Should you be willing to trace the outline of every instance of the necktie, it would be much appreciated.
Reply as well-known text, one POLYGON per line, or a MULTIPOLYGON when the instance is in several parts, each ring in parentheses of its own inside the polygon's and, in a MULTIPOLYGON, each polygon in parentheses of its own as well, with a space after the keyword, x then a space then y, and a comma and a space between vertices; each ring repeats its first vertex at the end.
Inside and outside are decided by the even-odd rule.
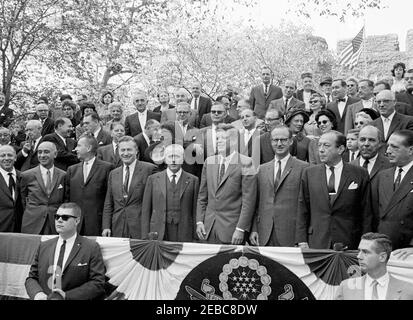
POLYGON ((128 193, 128 189, 130 174, 129 168, 128 164, 125 168, 126 173, 125 174, 125 178, 124 185, 123 185, 126 196, 128 193))
POLYGON ((399 188, 401 181, 401 175, 403 171, 403 169, 401 168, 399 168, 399 172, 394 184, 394 191, 395 191, 399 188))
POLYGON ((327 96, 327 104, 331 102, 329 93, 327 96))
POLYGON ((330 169, 331 173, 328 183, 328 192, 331 193, 336 193, 335 190, 335 179, 334 166, 332 166, 328 169, 330 169))
POLYGON ((282 171, 281 170, 281 162, 279 159, 277 162, 278 168, 274 183, 274 189, 276 190, 279 184, 281 179, 281 175, 282 171))
POLYGON ((9 176, 9 182, 8 186, 10 191, 10 193, 14 199, 15 191, 15 181, 13 177, 13 175, 10 171, 8 174, 9 176))
POLYGON ((49 197, 50 195, 52 190, 51 189, 52 185, 51 178, 51 173, 49 168, 47 171, 47 177, 46 182, 47 180, 46 187, 46 191, 48 195, 49 197))
POLYGON ((173 174, 172 177, 172 184, 175 185, 176 185, 176 174, 173 174))
POLYGON ((56 284, 58 288, 61 288, 61 278, 63 270, 63 262, 65 251, 66 244, 66 240, 63 240, 63 244, 61 245, 57 263, 55 273, 55 286, 56 284))
POLYGON ((219 185, 222 180, 225 174, 225 164, 223 160, 219 168, 219 176, 218 183, 219 185))
POLYGON ((372 283, 372 300, 379 300, 378 293, 378 288, 377 290, 378 282, 379 281, 375 280, 372 283))
POLYGON ((363 165, 363 169, 364 167, 367 171, 368 167, 369 161, 370 160, 366 159, 363 165))
POLYGON ((194 101, 194 109, 197 110, 198 108, 198 104, 197 100, 199 99, 195 98, 194 101))
POLYGON ((86 182, 88 175, 88 162, 84 162, 83 175, 84 173, 84 181, 86 184, 86 182))
POLYGON ((288 110, 288 103, 289 99, 287 97, 285 100, 285 112, 289 111, 288 110))
POLYGON ((265 88, 265 93, 264 91, 266 97, 268 94, 268 86, 266 83, 265 88))
POLYGON ((353 152, 351 152, 351 160, 349 161, 354 161, 355 157, 355 153, 353 152))

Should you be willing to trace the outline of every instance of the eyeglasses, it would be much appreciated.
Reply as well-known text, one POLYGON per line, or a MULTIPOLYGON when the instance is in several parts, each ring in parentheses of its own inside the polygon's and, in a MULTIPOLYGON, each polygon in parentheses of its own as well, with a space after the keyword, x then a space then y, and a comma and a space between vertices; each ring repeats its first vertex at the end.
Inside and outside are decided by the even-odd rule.
POLYGON ((392 102, 394 100, 390 100, 387 99, 383 100, 376 100, 376 103, 380 105, 380 104, 384 103, 385 104, 392 102))
POLYGON ((310 104, 314 104, 320 102, 320 100, 312 100, 314 101, 309 101, 310 104))
POLYGON ((10 134, 8 133, 0 133, 0 138, 1 136, 6 137, 10 136, 10 134))
POLYGON ((355 126, 362 125, 364 125, 364 122, 355 122, 355 124, 354 122, 355 126))
POLYGON ((407 77, 405 76, 404 78, 406 81, 413 80, 413 77, 407 77))
POLYGON ((217 110, 212 110, 211 113, 216 114, 223 114, 224 112, 225 111, 217 110))
POLYGON ((355 85, 353 84, 348 84, 348 87, 355 87, 355 85))
POLYGON ((187 111, 178 111, 175 113, 180 114, 187 114, 191 112, 187 111))
POLYGON ((271 140, 275 143, 281 142, 280 143, 284 145, 287 144, 288 140, 289 139, 285 139, 285 138, 283 139, 273 139, 271 140))
POLYGON ((318 121, 317 123, 319 126, 323 124, 325 125, 331 122, 328 120, 321 120, 323 121, 318 121))
POLYGON ((61 217, 63 221, 68 221, 70 217, 71 218, 75 218, 74 219, 78 218, 76 216, 68 215, 60 215, 56 214, 55 213, 54 218, 57 222, 61 217))

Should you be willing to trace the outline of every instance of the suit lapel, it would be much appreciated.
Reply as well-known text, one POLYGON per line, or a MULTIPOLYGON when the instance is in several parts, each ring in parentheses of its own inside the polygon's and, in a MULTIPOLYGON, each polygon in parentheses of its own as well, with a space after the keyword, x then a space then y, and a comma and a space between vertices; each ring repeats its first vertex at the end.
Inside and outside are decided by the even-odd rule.
POLYGON ((35 176, 38 181, 39 184, 45 195, 46 194, 47 196, 47 193, 42 176, 41 174, 40 165, 37 168, 36 172, 35 170, 35 176))
POLYGON ((52 194, 55 188, 56 188, 57 182, 57 181, 60 176, 59 172, 58 172, 56 167, 55 166, 53 175, 52 179, 52 183, 51 192, 52 194))
POLYGON ((388 139, 394 131, 398 128, 401 121, 401 118, 399 117, 397 111, 394 116, 390 125, 389 130, 386 138, 386 142, 388 139))
POLYGON ((379 154, 375 163, 370 173, 370 180, 374 178, 375 175, 379 172, 381 167, 382 167, 383 161, 383 160, 379 154))
POLYGON ((64 273, 66 269, 70 264, 77 254, 81 248, 81 240, 79 235, 78 235, 75 240, 73 247, 65 264, 64 267, 62 274, 64 273))
POLYGON ((332 200, 332 204, 333 206, 335 202, 339 197, 347 183, 347 182, 351 177, 351 172, 349 169, 347 164, 343 162, 343 168, 340 180, 340 182, 338 190, 335 196, 332 200))
POLYGON ((279 183, 275 192, 277 192, 280 187, 284 181, 287 176, 288 176, 292 169, 293 165, 293 159, 290 155, 290 157, 287 162, 283 172, 281 176, 281 178, 280 183, 279 183))
POLYGON ((132 195, 135 188, 138 183, 139 177, 142 170, 142 168, 139 164, 139 161, 137 160, 132 178, 128 192, 128 201, 130 200, 132 195))
POLYGON ((49 258, 49 262, 48 266, 54 266, 54 258, 57 244, 58 240, 59 237, 56 237, 51 243, 48 249, 49 251, 49 255, 48 253, 49 258))
POLYGON ((166 182, 167 176, 166 169, 163 174, 157 177, 157 181, 159 189, 163 195, 166 200, 166 182))
POLYGON ((402 291, 402 288, 398 287, 397 285, 397 281, 395 282, 396 279, 391 276, 389 276, 389 282, 387 291, 386 296, 386 300, 400 300, 402 291))
POLYGON ((321 186, 323 190, 323 194, 325 198, 326 201, 330 204, 328 188, 327 187, 327 182, 326 169, 325 165, 320 165, 319 170, 319 175, 318 173, 317 178, 320 177, 321 181, 321 186))
MULTIPOLYGON (((3 177, 4 176, 0 174, 0 186, 3 190, 5 194, 6 194, 11 198, 9 199, 15 200, 12 197, 12 196, 6 182, 3 177)), ((16 183, 17 185, 17 182, 16 183)))
MULTIPOLYGON (((95 160, 90 171, 86 181, 85 184, 86 185, 88 184, 92 177, 94 175, 98 168, 97 160, 98 161, 95 157, 95 160)), ((82 171, 82 177, 83 175, 83 169, 82 171)), ((83 176, 83 180, 84 182, 84 178, 83 176)), ((83 166, 83 161, 82 164, 83 166)))
MULTIPOLYGON (((271 160, 273 161, 269 162, 265 173, 268 179, 269 183, 269 184, 273 190, 274 188, 274 172, 275 160, 271 160)), ((275 190, 274 191, 275 193, 275 190)))
POLYGON ((330 110, 335 114, 336 118, 337 119, 341 119, 340 114, 338 107, 338 104, 339 103, 335 102, 331 104, 330 110))
POLYGON ((186 171, 182 171, 182 173, 180 179, 183 179, 181 184, 180 187, 180 197, 181 199, 189 183, 190 179, 185 172, 186 171))
MULTIPOLYGON (((387 212, 405 197, 413 190, 413 166, 406 174, 401 183, 398 189, 395 191, 385 212, 387 212)), ((390 184, 393 188, 393 184, 389 183, 389 186, 390 184)), ((393 179, 391 180, 385 180, 388 181, 393 181, 393 179)), ((394 176, 390 178, 394 178, 394 176)))

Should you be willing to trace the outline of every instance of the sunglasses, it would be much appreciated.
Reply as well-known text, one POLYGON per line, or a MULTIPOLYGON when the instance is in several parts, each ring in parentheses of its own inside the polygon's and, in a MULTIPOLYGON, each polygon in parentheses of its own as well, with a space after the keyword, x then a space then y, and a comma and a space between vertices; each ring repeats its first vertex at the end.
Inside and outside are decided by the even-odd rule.
POLYGON ((191 112, 187 111, 178 111, 175 113, 180 114, 187 114, 191 112))
POLYGON ((320 102, 320 100, 312 100, 314 101, 309 101, 310 104, 314 104, 320 102))
POLYGON ((78 218, 76 216, 68 215, 60 215, 56 214, 55 213, 54 218, 57 222, 61 217, 63 221, 68 221, 70 217, 71 218, 75 218, 74 219, 78 218))
POLYGON ((216 110, 212 110, 211 113, 216 114, 223 114, 224 112, 225 111, 216 110))
POLYGON ((379 105, 383 103, 384 104, 386 104, 392 102, 392 100, 376 100, 376 103, 379 105))
POLYGON ((325 125, 331 122, 328 120, 324 120, 322 121, 318 121, 317 123, 319 126, 323 124, 325 125))
POLYGON ((364 122, 355 122, 355 124, 354 122, 355 126, 362 125, 364 125, 364 122))

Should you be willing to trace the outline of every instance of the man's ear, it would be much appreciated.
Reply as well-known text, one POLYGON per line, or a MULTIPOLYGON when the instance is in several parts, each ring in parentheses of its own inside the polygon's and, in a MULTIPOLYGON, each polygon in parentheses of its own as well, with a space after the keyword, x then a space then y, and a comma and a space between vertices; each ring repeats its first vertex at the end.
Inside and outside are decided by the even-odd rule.
POLYGON ((344 145, 340 145, 338 149, 339 149, 339 154, 342 155, 343 154, 345 150, 345 146, 344 145))

